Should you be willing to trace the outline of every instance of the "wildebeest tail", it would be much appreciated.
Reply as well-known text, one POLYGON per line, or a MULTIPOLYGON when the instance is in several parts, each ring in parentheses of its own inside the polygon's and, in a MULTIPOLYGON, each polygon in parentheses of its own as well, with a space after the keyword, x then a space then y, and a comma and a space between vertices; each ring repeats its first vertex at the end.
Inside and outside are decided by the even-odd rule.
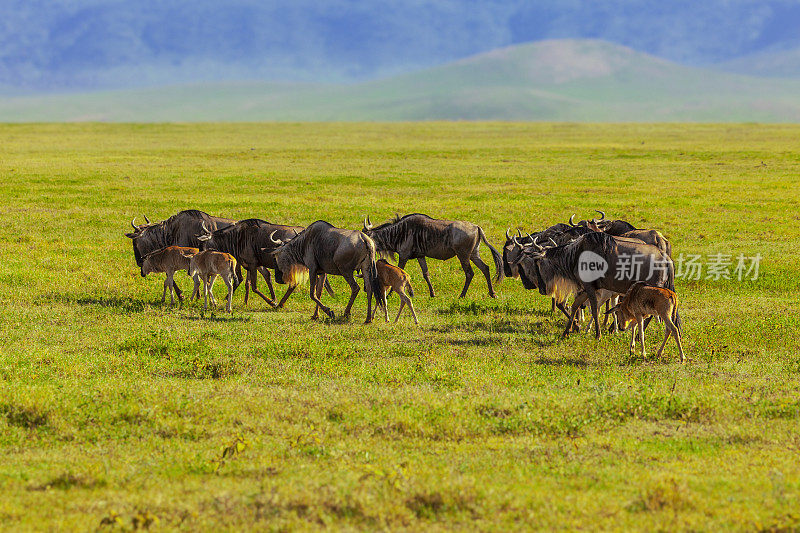
POLYGON ((326 275, 324 282, 324 287, 330 296, 335 296, 335 293, 330 285, 328 277, 326 275))
POLYGON ((362 234, 369 253, 368 257, 362 263, 361 268, 364 278, 365 290, 368 283, 372 293, 375 297, 376 301, 376 305, 386 309, 386 295, 379 277, 376 264, 376 250, 374 241, 366 235, 362 234))
POLYGON ((376 263, 372 260, 368 268, 369 272, 369 281, 372 292, 375 296, 376 301, 376 305, 386 309, 386 296, 377 271, 376 263))
POLYGON ((496 269, 496 273, 495 282, 498 283, 504 278, 503 263, 502 256, 487 240, 484 232, 482 228, 478 226, 479 236, 480 240, 490 249, 496 269))

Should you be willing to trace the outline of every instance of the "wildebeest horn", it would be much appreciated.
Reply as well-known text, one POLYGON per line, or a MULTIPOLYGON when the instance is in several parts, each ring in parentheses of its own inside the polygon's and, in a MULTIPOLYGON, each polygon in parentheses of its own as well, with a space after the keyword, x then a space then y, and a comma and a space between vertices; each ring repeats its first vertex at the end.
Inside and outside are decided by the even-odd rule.
POLYGON ((294 237, 298 236, 300 234, 295 230, 297 229, 293 229, 294 235, 294 237))
POLYGON ((368 230, 372 229, 373 225, 371 223, 369 215, 366 216, 364 223, 364 227, 368 230))
POLYGON ((275 233, 277 233, 277 230, 274 230, 270 235, 270 240, 275 244, 281 245, 284 243, 280 240, 276 240, 274 237, 275 233))
POLYGON ((533 238, 532 241, 532 245, 539 251, 543 250, 543 247, 537 243, 537 238, 533 238))
POLYGON ((150 222, 147 216, 145 214, 144 217, 145 219, 147 224, 150 224, 150 222))
POLYGON ((597 212, 601 215, 601 217, 600 221, 604 220, 605 218, 605 214, 604 212, 599 210, 594 210, 597 212))
POLYGON ((140 228, 135 225, 135 217, 134 217, 131 222, 131 225, 135 231, 138 231, 139 229, 140 228))
POLYGON ((513 236, 512 239, 512 241, 515 246, 519 246, 521 248, 522 246, 517 239, 517 236, 513 236))
POLYGON ((521 230, 522 229, 518 228, 518 238, 522 238, 522 235, 521 230))
POLYGON ((574 220, 575 214, 572 214, 569 220, 569 224, 574 227, 577 225, 575 223, 574 225, 574 220))
POLYGON ((552 244, 552 245, 557 247, 559 245, 551 238, 549 238, 549 239, 552 244))
POLYGON ((510 228, 507 228, 506 233, 506 239, 507 241, 512 239, 509 232, 510 232, 510 228))

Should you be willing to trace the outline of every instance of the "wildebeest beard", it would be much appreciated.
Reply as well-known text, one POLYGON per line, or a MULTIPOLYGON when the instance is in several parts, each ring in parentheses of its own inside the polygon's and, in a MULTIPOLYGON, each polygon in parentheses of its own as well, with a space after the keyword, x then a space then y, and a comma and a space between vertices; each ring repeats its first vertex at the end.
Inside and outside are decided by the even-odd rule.
POLYGON ((307 234, 305 229, 289 242, 283 245, 275 251, 277 268, 275 270, 275 275, 277 283, 285 283, 292 287, 296 286, 308 278, 308 269, 303 262, 305 247, 305 242, 307 234))

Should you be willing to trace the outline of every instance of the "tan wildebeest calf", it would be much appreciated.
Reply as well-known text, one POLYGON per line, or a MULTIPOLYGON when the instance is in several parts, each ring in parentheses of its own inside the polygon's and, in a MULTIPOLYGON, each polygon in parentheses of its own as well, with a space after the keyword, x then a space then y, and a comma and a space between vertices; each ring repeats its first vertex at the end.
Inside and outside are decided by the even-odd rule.
MULTIPOLYGON (((414 318, 415 324, 419 324, 411 299, 414 295, 414 291, 411 283, 411 277, 402 269, 389 263, 384 259, 378 259, 376 262, 377 273, 385 294, 389 294, 390 289, 397 293, 401 300, 401 305, 395 320, 397 322, 404 306, 408 305, 414 318)), ((388 309, 384 308, 387 323, 388 321, 388 309)), ((373 316, 378 307, 376 306, 373 316)))
POLYGON ((189 269, 190 275, 198 275, 204 284, 204 311, 208 306, 208 298, 210 297, 213 306, 216 307, 216 302, 213 295, 213 285, 217 276, 221 276, 228 289, 226 312, 232 312, 232 295, 239 283, 238 278, 235 273, 236 261, 232 255, 222 252, 207 250, 196 253, 191 259, 189 269))
MULTIPOLYGON (((141 268, 141 273, 142 277, 146 277, 150 273, 166 273, 166 278, 164 284, 164 289, 162 295, 162 304, 164 304, 166 293, 169 287, 171 305, 174 305, 173 289, 174 285, 174 275, 176 271, 185 270, 189 271, 190 263, 191 258, 200 251, 196 248, 190 247, 170 246, 153 252, 144 257, 141 268)), ((199 278, 194 275, 194 288, 190 298, 199 297, 199 278)), ((182 304, 183 296, 178 292, 178 299, 182 304)))
POLYGON ((656 355, 661 355, 668 339, 672 335, 676 340, 681 358, 681 363, 686 362, 681 342, 681 332, 674 323, 678 305, 678 298, 675 292, 664 288, 648 286, 643 282, 637 282, 631 286, 625 295, 618 304, 608 311, 616 313, 620 329, 624 331, 630 323, 635 322, 631 337, 630 354, 635 350, 636 329, 638 328, 642 357, 646 358, 644 340, 644 319, 651 316, 658 317, 663 321, 666 327, 665 337, 656 355))

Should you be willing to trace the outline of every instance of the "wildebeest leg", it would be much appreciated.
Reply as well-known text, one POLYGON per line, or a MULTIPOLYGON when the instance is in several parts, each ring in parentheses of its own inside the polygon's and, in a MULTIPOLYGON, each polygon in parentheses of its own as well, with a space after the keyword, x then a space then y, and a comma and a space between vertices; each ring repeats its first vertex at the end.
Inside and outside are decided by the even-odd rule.
POLYGON ((217 304, 213 294, 213 286, 216 280, 217 275, 215 274, 210 274, 209 277, 208 291, 210 300, 211 300, 213 307, 216 308, 217 304))
MULTIPOLYGON (((172 287, 174 283, 174 271, 170 271, 172 272, 167 272, 167 277, 169 281, 168 285, 170 296, 170 305, 173 306, 174 304, 173 289, 172 287)), ((179 300, 182 304, 182 297, 178 297, 179 300)))
POLYGON ((556 300, 553 296, 553 298, 551 298, 551 313, 554 313, 556 309, 556 300))
POLYGON ((247 280, 249 280, 251 287, 253 292, 259 296, 272 307, 276 307, 275 301, 269 298, 257 289, 258 270, 257 268, 247 269, 247 280))
POLYGON ((261 272, 262 276, 267 284, 270 292, 270 298, 274 301, 276 296, 274 290, 271 278, 271 274, 269 270, 265 267, 258 267, 258 271, 261 272))
POLYGON ((284 307, 285 303, 294 290, 295 290, 296 286, 290 286, 282 298, 277 307, 278 308, 280 309, 284 307))
POLYGON ((643 360, 646 360, 646 355, 644 335, 644 321, 642 316, 637 317, 639 333, 639 340, 641 344, 641 353, 643 360))
POLYGON ((201 282, 199 274, 195 274, 192 278, 194 284, 192 293, 190 297, 190 300, 196 299, 199 300, 200 294, 200 288, 201 282))
POLYGON ((469 262, 469 258, 458 257, 465 274, 465 283, 459 298, 463 298, 465 297, 472 279, 474 275, 474 271, 471 266, 469 262))
POLYGON ((205 275, 204 277, 203 275, 204 295, 204 305, 203 310, 207 310, 208 305, 209 283, 209 279, 210 275, 205 275))
MULTIPOLYGON (((567 325, 562 335, 563 338, 567 337, 570 332, 572 328, 573 323, 575 322, 577 313, 581 306, 573 304, 572 311, 571 315, 568 316, 568 320, 567 325)), ((558 305, 563 305, 562 303, 558 305)))
POLYGON ((165 299, 168 288, 170 288, 170 294, 172 297, 172 294, 170 286, 170 281, 169 275, 167 275, 164 281, 163 285, 162 298, 161 302, 162 306, 165 304, 165 299))
MULTIPOLYGON (((683 349, 682 350, 681 336, 680 332, 677 326, 674 322, 670 317, 665 317, 665 325, 668 332, 670 332, 675 339, 677 343, 679 349, 679 353, 681 358, 681 363, 685 363, 685 357, 683 349)), ((659 351, 659 356, 665 345, 668 337, 665 337, 664 343, 659 351)))
POLYGON ((309 269, 310 289, 310 297, 317 306, 311 319, 316 319, 318 315, 318 311, 321 309, 325 314, 331 318, 334 318, 334 314, 331 309, 323 305, 316 293, 317 291, 317 279, 318 275, 316 269, 311 268, 309 269))
POLYGON ((398 293, 401 300, 401 305, 396 318, 395 323, 397 322, 399 318, 403 308, 403 306, 407 304, 411 311, 415 324, 419 324, 412 302, 409 296, 403 291, 398 293))
POLYGON ((428 267, 426 259, 427 258, 421 257, 418 260, 422 273, 423 277, 427 284, 429 288, 430 297, 435 297, 435 292, 430 279, 428 267))
POLYGON ((317 286, 316 290, 317 298, 321 300, 322 291, 327 275, 327 274, 322 273, 324 274, 319 275, 317 279, 317 286))
POLYGON ((232 275, 228 274, 222 276, 223 280, 226 285, 228 289, 227 300, 227 305, 226 309, 228 313, 232 313, 232 298, 234 290, 233 287, 233 282, 232 275))
MULTIPOLYGON (((173 279, 172 282, 172 286, 175 291, 175 292, 179 299, 181 299, 183 298, 182 294, 184 294, 182 292, 173 279)), ((199 294, 198 297, 199 299, 199 294)))
POLYGON ((631 329, 631 339, 629 347, 629 355, 632 356, 635 350, 635 342, 638 325, 639 324, 635 324, 631 329))
MULTIPOLYGON (((571 319, 567 326, 568 330, 580 331, 580 325, 576 315, 588 297, 584 291, 576 295, 569 313, 565 313, 568 319, 571 319), (577 318, 572 319, 573 315, 577 318)), ((558 303, 562 311, 565 311, 563 303, 558 303)))
POLYGON ((598 316, 599 308, 596 291, 589 289, 586 293, 590 302, 593 320, 594 320, 595 332, 596 339, 601 339, 601 333, 599 323, 599 318, 598 316))
MULTIPOLYGON (((351 308, 360 289, 358 284, 355 280, 352 272, 343 272, 342 276, 345 280, 351 287, 351 295, 348 303, 344 311, 343 316, 348 317, 350 314, 351 308)), ((367 277, 365 273, 365 279, 367 277)))
POLYGON ((497 297, 492 284, 491 277, 491 273, 489 267, 482 260, 478 254, 477 246, 470 259, 481 271, 484 275, 486 279, 490 297, 495 298, 497 297))

